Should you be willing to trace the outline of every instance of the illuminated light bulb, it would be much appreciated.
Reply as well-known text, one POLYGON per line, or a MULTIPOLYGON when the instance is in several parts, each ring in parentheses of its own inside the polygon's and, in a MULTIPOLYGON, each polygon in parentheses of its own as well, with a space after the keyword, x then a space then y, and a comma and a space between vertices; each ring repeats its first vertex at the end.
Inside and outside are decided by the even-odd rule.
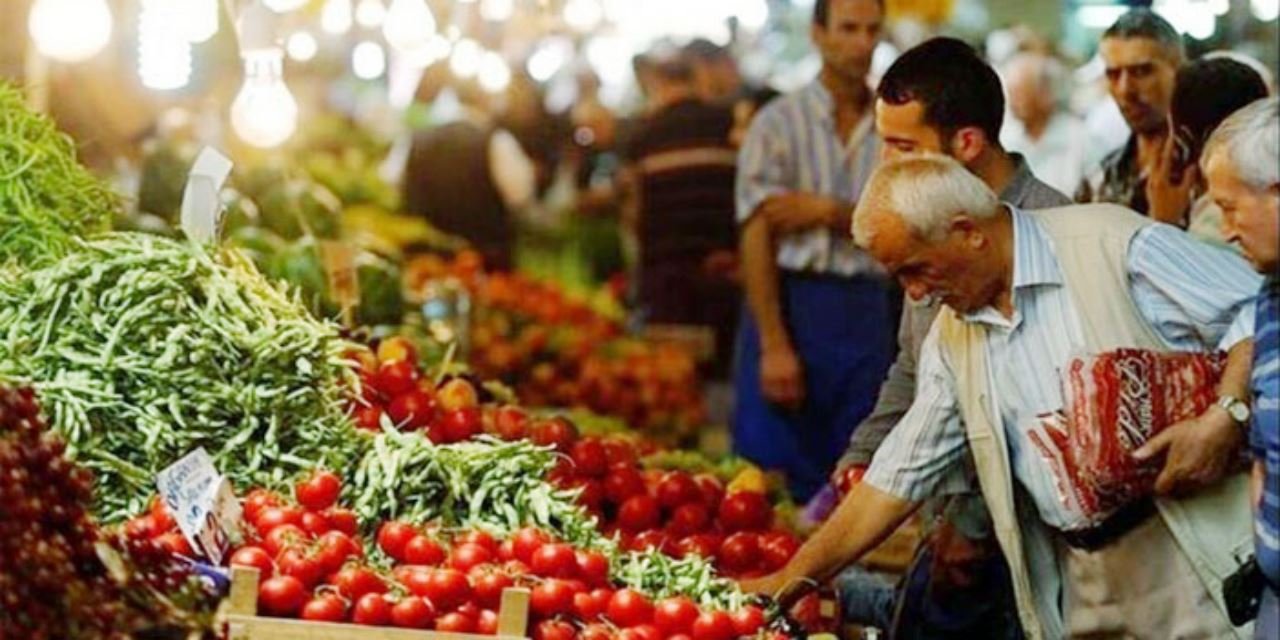
POLYGON ((314 36, 306 31, 300 31, 291 35, 286 42, 286 51, 289 57, 293 60, 301 62, 305 62, 313 59, 318 52, 318 44, 314 36))
POLYGON ((409 52, 425 47, 436 31, 436 21, 424 0, 393 0, 386 14, 383 24, 383 34, 389 45, 401 52, 409 52))
POLYGON ((482 59, 483 51, 476 41, 468 39, 462 39, 454 46, 450 61, 450 69, 458 78, 470 78, 478 72, 482 59))
POLYGON ((514 14, 514 0, 482 0, 480 7, 480 15, 485 20, 493 22, 500 22, 508 19, 514 14))
POLYGON ((1271 22, 1280 18, 1280 0, 1251 0, 1251 11, 1256 19, 1265 22, 1271 22))
POLYGON ((272 11, 279 14, 288 13, 301 8, 307 4, 307 0, 262 0, 266 7, 272 11))
POLYGON ((416 67, 423 68, 449 57, 452 49, 452 44, 444 37, 440 35, 432 35, 425 45, 403 53, 406 61, 416 67))
POLYGON ((380 0, 359 0, 355 12, 355 17, 356 23, 362 27, 371 29, 380 27, 386 19, 386 8, 380 0))
POLYGON ((732 15, 737 17, 743 28, 752 31, 757 31, 764 27, 768 20, 769 14, 769 7, 764 0, 740 0, 732 15))
POLYGON ((556 75, 567 62, 572 54, 572 43, 565 38, 549 38, 538 45, 526 64, 526 70, 533 79, 538 82, 546 82, 556 75))
POLYGON ((140 80, 145 87, 156 90, 172 90, 182 88, 189 83, 192 67, 191 44, 184 29, 189 18, 178 0, 141 0, 138 29, 138 72, 140 80))
POLYGON ((73 63, 85 61, 98 53, 108 44, 112 29, 112 18, 110 10, 105 0, 36 0, 30 11, 28 19, 28 30, 39 52, 46 57, 62 62, 73 63))
POLYGON ((1230 10, 1230 0, 1209 0, 1209 5, 1214 14, 1219 16, 1226 15, 1230 10))
POLYGON ((333 35, 343 35, 351 29, 353 22, 353 10, 351 0, 326 0, 321 12, 321 29, 326 33, 333 35))
POLYGON ((589 31, 599 25, 604 17, 604 10, 597 0, 569 0, 564 9, 565 22, 571 27, 580 31, 589 31))
POLYGON ((381 77, 386 69, 386 58, 384 50, 378 43, 370 41, 363 41, 355 46, 352 53, 352 70, 357 77, 364 80, 372 80, 381 77))
POLYGON ((482 89, 491 93, 498 93, 507 89, 512 79, 512 73, 502 56, 494 52, 488 52, 482 56, 478 71, 478 81, 482 89))
POLYGON ((199 43, 207 41, 219 31, 219 15, 220 11, 218 0, 184 0, 182 10, 182 31, 185 38, 192 43, 199 43))
POLYGON ((298 106, 283 80, 283 53, 278 47, 246 51, 242 53, 245 71, 244 83, 231 108, 231 124, 236 133, 244 142, 259 148, 270 148, 278 146, 290 138, 297 128, 298 106))

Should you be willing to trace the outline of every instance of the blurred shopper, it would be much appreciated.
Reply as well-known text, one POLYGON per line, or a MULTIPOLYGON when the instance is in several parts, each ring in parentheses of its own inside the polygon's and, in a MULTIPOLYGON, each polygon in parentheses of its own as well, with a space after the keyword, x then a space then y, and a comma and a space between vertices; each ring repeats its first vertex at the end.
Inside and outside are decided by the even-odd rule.
POLYGON ((810 32, 823 61, 819 77, 795 93, 774 100, 758 114, 743 143, 738 164, 737 197, 742 275, 749 308, 739 335, 735 376, 734 449, 765 468, 785 471, 792 496, 805 501, 824 485, 852 430, 870 410, 892 353, 892 316, 888 283, 876 262, 849 241, 847 233, 850 212, 875 164, 879 146, 872 127, 872 95, 866 80, 885 15, 880 0, 816 0, 810 32))
POLYGON ((1230 116, 1208 139, 1199 163, 1208 184, 1208 194, 1223 211, 1227 238, 1240 245, 1252 265, 1267 278, 1257 298, 1255 341, 1251 386, 1253 405, 1250 438, 1252 456, 1251 503, 1255 510, 1256 561, 1266 581, 1255 629, 1256 640, 1280 638, 1280 441, 1280 100, 1270 98, 1258 101, 1230 116))
POLYGON ((632 194, 633 227, 639 244, 638 307, 645 324, 690 325, 714 331, 718 356, 712 361, 725 364, 723 370, 712 372, 719 377, 727 375, 740 301, 736 284, 722 273, 712 273, 704 267, 712 254, 731 251, 736 243, 733 196, 736 155, 728 141, 731 119, 729 108, 702 102, 696 87, 693 68, 687 58, 674 51, 654 53, 649 96, 653 108, 637 125, 623 151, 632 194))
POLYGON ((1152 217, 1189 229, 1193 234, 1209 241, 1226 244, 1221 229, 1222 213, 1205 194, 1205 186, 1197 166, 1205 141, 1217 126, 1235 111, 1267 95, 1267 88, 1262 77, 1248 66, 1230 59, 1193 60, 1178 71, 1172 100, 1169 125, 1170 131, 1164 152, 1147 182, 1146 191, 1152 217))
POLYGON ((1163 18, 1148 8, 1127 12, 1104 32, 1099 50, 1105 65, 1108 88, 1131 131, 1131 137, 1125 146, 1105 156, 1098 171, 1081 184, 1075 195, 1077 202, 1116 202, 1142 214, 1149 214, 1145 183, 1160 157, 1168 134, 1167 118, 1177 69, 1184 60, 1183 42, 1177 31, 1163 18))
MULTIPOLYGON (((971 455, 998 542, 1010 568, 1021 624, 1028 638, 1245 638, 1246 630, 1233 630, 1222 601, 1222 581, 1241 567, 1236 551, 1251 544, 1246 477, 1236 469, 1246 435, 1238 422, 1252 355, 1253 299, 1261 280, 1237 257, 1115 205, 1087 205, 1028 212, 999 202, 994 192, 954 159, 932 154, 889 162, 878 168, 856 210, 853 228, 858 244, 876 256, 914 298, 938 296, 945 305, 922 347, 915 403, 879 448, 865 477, 779 573, 743 583, 743 588, 767 594, 799 578, 823 579, 867 553, 919 507, 921 501, 944 491, 971 455), (1064 384, 1062 375, 1079 355, 1127 359, 1126 349, 1142 349, 1151 357, 1228 352, 1221 377, 1191 375, 1175 389, 1156 384, 1123 395, 1123 403, 1064 384), (1110 411, 1191 391, 1219 398, 1174 424, 1135 424, 1093 419, 1091 410, 1110 411), (1143 481, 1120 481, 1131 471, 1142 473, 1143 481)), ((1091 370, 1083 375, 1100 385, 1117 378, 1091 370)))
MULTIPOLYGON (((1037 209, 1069 205, 1069 198, 1038 180, 1021 156, 1004 152, 997 139, 1005 111, 999 76, 965 43, 949 38, 934 38, 906 52, 889 68, 878 88, 876 108, 877 131, 884 141, 884 156, 890 159, 916 153, 942 153, 957 159, 999 195, 1001 200, 1021 209, 1037 209), (958 77, 969 79, 961 84, 953 81, 958 77)), ((901 585, 892 621, 877 620, 867 606, 870 602, 890 600, 894 597, 866 593, 866 580, 855 567, 841 577, 851 608, 861 606, 868 621, 890 628, 894 638, 1019 638, 1020 634, 1007 569, 991 529, 990 518, 978 492, 971 490, 927 503, 925 537, 901 585)), ((854 432, 836 481, 850 468, 866 469, 883 440, 908 411, 915 397, 917 363, 921 347, 940 308, 940 302, 905 300, 898 336, 898 356, 881 388, 874 411, 854 432)))
POLYGON ((743 80, 736 61, 728 48, 719 46, 703 38, 692 40, 682 51, 689 59, 693 67, 695 83, 699 97, 705 102, 722 105, 729 105, 743 95, 744 87, 743 80))
POLYGON ((1009 111, 1013 118, 1005 123, 1001 136, 1002 145, 1010 151, 1022 154, 1033 172, 1048 185, 1063 193, 1073 193, 1096 160, 1090 147, 1090 136, 1083 122, 1064 108, 1063 99, 1068 79, 1064 66, 1052 56, 1037 52, 1023 52, 1012 57, 1006 65, 1004 78, 1009 99, 1009 111))
POLYGON ((498 269, 508 269, 512 266, 515 234, 513 217, 536 201, 536 168, 511 133, 498 127, 488 111, 487 95, 473 82, 457 82, 452 86, 462 107, 457 116, 415 134, 403 179, 402 192, 406 211, 423 216, 440 230, 465 238, 484 257, 486 265, 498 269))

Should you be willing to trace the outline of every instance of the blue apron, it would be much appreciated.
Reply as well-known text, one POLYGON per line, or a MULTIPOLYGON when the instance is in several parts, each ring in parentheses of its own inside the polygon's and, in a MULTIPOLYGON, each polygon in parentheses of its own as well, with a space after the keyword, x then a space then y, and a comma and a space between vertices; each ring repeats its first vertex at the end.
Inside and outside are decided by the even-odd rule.
POLYGON ((734 451, 765 469, 785 472, 791 493, 797 501, 806 501, 826 483, 854 428, 870 413, 893 356, 895 327, 886 282, 873 278, 844 278, 783 272, 780 281, 780 297, 789 334, 805 373, 805 403, 795 412, 774 406, 762 396, 759 383, 760 342, 756 325, 749 312, 743 313, 738 336, 733 424, 734 451))

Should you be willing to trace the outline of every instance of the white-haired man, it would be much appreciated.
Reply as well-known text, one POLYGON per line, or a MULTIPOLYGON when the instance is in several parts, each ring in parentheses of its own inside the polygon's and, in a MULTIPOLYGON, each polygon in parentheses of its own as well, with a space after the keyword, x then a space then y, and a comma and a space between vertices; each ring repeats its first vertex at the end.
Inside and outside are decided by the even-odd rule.
MULTIPOLYGON (((743 587, 766 592, 801 577, 824 577, 870 550, 948 480, 966 455, 972 454, 996 534, 1009 565, 1024 632, 1031 638, 1118 638, 1233 637, 1221 599, 1220 582, 1239 568, 1235 552, 1251 544, 1245 478, 1231 471, 1245 440, 1235 412, 1247 390, 1253 315, 1251 301, 1260 279, 1231 253, 1199 243, 1171 226, 1156 224, 1116 205, 1088 205, 1030 213, 1000 204, 988 187, 953 159, 927 155, 888 163, 877 171, 855 213, 855 239, 893 273, 912 297, 935 296, 947 305, 923 345, 915 403, 878 451, 866 476, 832 516, 834 523, 812 536, 784 570, 743 587), (1229 351, 1215 394, 1222 401, 1197 417, 1167 427, 1132 455, 1158 471, 1153 496, 1140 494, 1101 513, 1081 499, 1083 482, 1060 438, 1079 436, 1066 421, 1067 400, 1059 373, 1076 355, 1112 353, 1124 347, 1157 353, 1229 351)), ((1093 487, 1103 494, 1117 487, 1093 487)))
POLYGON ((1280 637, 1280 509, 1280 276, 1276 275, 1280 264, 1280 100, 1273 97, 1256 101, 1227 118, 1209 138, 1201 157, 1201 167, 1208 185, 1208 193, 1224 213, 1224 237, 1240 245, 1247 259, 1267 278, 1257 299, 1254 359, 1251 383, 1253 411, 1250 439, 1252 453, 1251 496, 1255 511, 1256 558, 1266 583, 1256 625, 1256 639, 1280 637))

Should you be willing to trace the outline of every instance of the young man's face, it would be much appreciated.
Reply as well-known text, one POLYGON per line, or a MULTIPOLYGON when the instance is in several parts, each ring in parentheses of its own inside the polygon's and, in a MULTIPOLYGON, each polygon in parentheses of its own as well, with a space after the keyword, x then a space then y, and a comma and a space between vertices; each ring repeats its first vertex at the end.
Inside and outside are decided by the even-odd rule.
POLYGON ((1161 44, 1151 38, 1104 38, 1098 48, 1105 63, 1108 89, 1129 126, 1135 133, 1146 134, 1164 131, 1172 97, 1178 62, 1161 44))
POLYGON ((882 99, 877 99, 875 106, 875 124, 877 132, 883 142, 881 149, 881 160, 887 161, 910 155, 921 153, 949 153, 939 132, 924 122, 924 104, 918 101, 912 101, 899 105, 890 104, 882 99))
POLYGON ((813 25, 811 34, 826 66, 850 81, 863 82, 869 72, 873 53, 880 40, 881 31, 884 15, 878 0, 830 0, 826 25, 813 25))
POLYGON ((1232 161, 1223 151, 1217 151, 1209 160, 1205 177, 1208 185, 1208 194, 1223 213, 1223 234, 1226 240, 1240 245, 1247 259, 1262 273, 1275 273, 1280 264, 1280 185, 1272 185, 1270 189, 1260 190, 1240 179, 1232 161))

